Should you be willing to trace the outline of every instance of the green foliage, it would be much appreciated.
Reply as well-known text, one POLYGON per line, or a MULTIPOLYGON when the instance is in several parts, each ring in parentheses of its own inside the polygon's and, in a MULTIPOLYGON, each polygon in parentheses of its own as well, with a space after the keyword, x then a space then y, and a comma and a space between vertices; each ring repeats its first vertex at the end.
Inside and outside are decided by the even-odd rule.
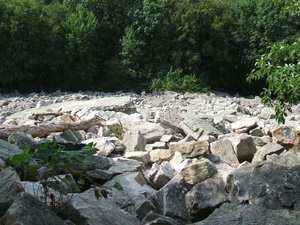
POLYGON ((190 93, 201 92, 206 92, 208 91, 205 87, 203 88, 200 83, 195 76, 196 75, 183 75, 183 70, 181 69, 177 69, 173 70, 172 66, 170 70, 164 78, 158 79, 160 78, 155 78, 152 80, 152 84, 151 89, 154 91, 173 91, 181 93, 190 92, 190 93))
MULTIPOLYGON (((263 54, 260 59, 257 60, 256 67, 248 76, 247 80, 250 82, 254 80, 266 79, 267 86, 262 93, 262 102, 267 106, 275 108, 277 122, 284 123, 287 115, 287 111, 291 111, 291 107, 298 104, 300 101, 300 51, 300 39, 298 38, 291 44, 284 41, 274 43, 270 48, 270 52, 267 54, 263 54)), ((288 1, 286 6, 283 12, 290 11, 291 15, 295 14, 295 9, 298 14, 300 11, 298 1, 288 1)))

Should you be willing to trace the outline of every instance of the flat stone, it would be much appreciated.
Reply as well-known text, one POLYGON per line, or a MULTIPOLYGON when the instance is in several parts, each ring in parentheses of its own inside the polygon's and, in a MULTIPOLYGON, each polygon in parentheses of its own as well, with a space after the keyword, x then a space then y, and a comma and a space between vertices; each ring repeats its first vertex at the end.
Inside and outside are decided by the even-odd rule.
POLYGON ((235 152, 234 151, 232 144, 229 140, 220 140, 210 144, 210 149, 212 153, 220 157, 220 159, 227 163, 229 165, 236 167, 239 165, 239 162, 235 152))
POLYGON ((285 150, 284 147, 276 143, 269 143, 260 148, 255 154, 252 160, 252 162, 266 160, 266 156, 269 155, 275 154, 279 154, 283 152, 285 150))
POLYGON ((169 148, 174 152, 178 151, 179 152, 183 155, 181 156, 192 158, 201 156, 207 153, 209 149, 209 143, 206 141, 193 141, 189 142, 171 142, 169 148))

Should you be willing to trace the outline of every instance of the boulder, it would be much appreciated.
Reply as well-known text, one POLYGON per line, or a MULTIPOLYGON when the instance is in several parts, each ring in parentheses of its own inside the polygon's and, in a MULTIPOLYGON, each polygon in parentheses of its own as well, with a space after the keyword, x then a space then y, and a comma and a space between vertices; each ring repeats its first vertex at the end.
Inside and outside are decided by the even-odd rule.
POLYGON ((169 182, 162 188, 157 192, 151 196, 150 195, 150 199, 154 204, 158 213, 162 215, 170 217, 176 220, 181 223, 185 223, 189 221, 189 216, 186 209, 185 196, 191 188, 186 182, 180 174, 178 174, 169 182))
POLYGON ((196 140, 198 140, 201 136, 206 135, 212 135, 217 137, 217 136, 222 134, 222 132, 217 129, 209 123, 202 119, 195 117, 187 117, 179 124, 182 129, 185 133, 185 134, 189 134, 196 140))
POLYGON ((23 148, 28 147, 30 148, 30 152, 34 152, 37 148, 37 144, 32 137, 23 132, 19 131, 15 131, 15 132, 11 134, 8 138, 8 142, 12 144, 14 144, 20 148, 21 149, 25 149, 23 148))
POLYGON ((272 133, 273 138, 275 138, 277 143, 280 144, 286 148, 287 150, 299 152, 300 150, 300 131, 295 128, 297 127, 291 126, 280 126, 271 131, 272 133))
POLYGON ((125 131, 140 131, 140 132, 144 138, 145 137, 147 141, 147 143, 152 143, 156 141, 159 141, 162 136, 165 132, 164 128, 159 124, 158 124, 147 122, 141 119, 140 115, 136 114, 126 115, 128 114, 122 113, 116 113, 116 116, 125 131))
POLYGON ((289 167, 291 167, 295 166, 300 165, 300 153, 284 152, 279 155, 275 154, 269 155, 266 156, 266 160, 281 165, 289 167))
POLYGON ((150 160, 151 162, 160 163, 164 161, 170 161, 172 158, 174 154, 175 153, 171 150, 167 149, 157 149, 153 150, 149 152, 150 158, 150 160))
POLYGON ((186 206, 192 222, 194 222, 205 219, 208 216, 213 212, 215 208, 219 207, 220 205, 228 200, 228 195, 225 190, 225 185, 223 179, 220 177, 214 177, 205 180, 195 185, 187 194, 185 199, 186 201, 186 206))
POLYGON ((127 132, 126 132, 122 140, 123 145, 127 146, 126 147, 126 152, 144 151, 145 151, 145 147, 147 143, 147 139, 144 137, 142 135, 140 131, 129 131, 127 132))
POLYGON ((147 213, 147 214, 141 222, 141 224, 139 225, 182 225, 184 224, 177 221, 176 220, 169 217, 158 214, 152 211, 151 211, 147 213))
POLYGON ((143 168, 143 163, 139 162, 139 161, 127 159, 117 158, 117 159, 113 161, 113 165, 107 170, 116 174, 121 174, 127 172, 141 172, 143 168))
POLYGON ((149 152, 144 152, 139 151, 135 152, 126 152, 124 156, 124 158, 135 160, 136 160, 143 163, 145 165, 147 165, 148 164, 150 160, 150 156, 149 152))
POLYGON ((34 197, 30 194, 24 192, 17 195, 16 199, 10 207, 5 214, 0 220, 0 224, 12 224, 10 225, 17 224, 44 225, 65 225, 64 221, 59 217, 44 203, 40 201, 34 197))
POLYGON ((245 133, 249 132, 249 131, 257 126, 257 118, 252 118, 253 117, 249 118, 244 118, 235 122, 231 124, 231 128, 234 132, 239 134, 241 133, 245 133))
POLYGON ((235 152, 234 151, 232 144, 229 140, 220 140, 210 144, 210 149, 212 153, 220 157, 221 160, 234 167, 237 167, 239 164, 239 162, 235 152))
POLYGON ((208 160, 203 160, 200 160, 197 162, 187 166, 181 170, 181 174, 187 183, 191 185, 194 185, 201 182, 210 177, 214 176, 217 172, 215 165, 208 160))
POLYGON ((229 139, 231 141, 235 154, 236 154, 239 161, 240 162, 246 161, 251 162, 253 157, 256 152, 257 151, 256 146, 251 136, 250 136, 243 134, 229 139))
POLYGON ((14 155, 19 154, 23 151, 16 146, 17 145, 11 144, 1 139, 0 140, 0 158, 4 160, 8 159, 9 158, 11 159, 14 155))
POLYGON ((80 142, 84 141, 84 137, 82 135, 80 131, 75 131, 67 130, 63 132, 60 135, 61 137, 67 141, 78 143, 82 143, 80 142))
POLYGON ((270 162, 255 162, 239 168, 227 177, 227 190, 229 194, 229 201, 236 204, 248 203, 252 205, 257 205, 265 208, 274 209, 285 209, 287 208, 296 210, 300 210, 300 185, 299 181, 300 173, 300 165, 292 167, 287 167, 270 162))
POLYGON ((252 162, 266 160, 266 156, 269 155, 275 154, 279 154, 283 152, 285 150, 284 147, 276 143, 270 143, 265 145, 259 149, 258 150, 255 154, 252 160, 252 162))
POLYGON ((118 208, 117 205, 110 201, 101 197, 97 199, 94 194, 87 193, 83 193, 74 197, 64 208, 62 217, 71 221, 79 225, 89 224, 90 225, 112 225, 110 224, 121 225, 128 224, 135 225, 139 225, 139 221, 137 218, 121 209, 118 208))
POLYGON ((11 205, 17 196, 17 194, 23 191, 24 190, 19 177, 15 172, 11 171, 0 171, 0 218, 4 215, 7 210, 11 205))
POLYGON ((300 212, 296 211, 292 211, 287 209, 275 210, 268 209, 257 206, 246 204, 237 205, 237 204, 224 203, 221 207, 217 209, 206 219, 202 221, 196 223, 193 225, 213 225, 228 224, 232 225, 251 224, 256 224, 277 225, 281 225, 286 224, 293 225, 299 224, 300 218, 300 212))
POLYGON ((80 192, 80 191, 72 175, 73 174, 62 174, 64 175, 60 175, 49 178, 46 180, 45 184, 49 187, 59 192, 64 194, 71 193, 76 193, 80 192))
POLYGON ((189 142, 172 142, 169 147, 174 153, 178 151, 179 152, 181 153, 183 157, 185 157, 192 158, 201 156, 207 153, 209 149, 209 143, 206 141, 191 141, 189 142))
POLYGON ((147 178, 148 176, 149 181, 155 188, 159 189, 161 188, 169 182, 175 175, 172 169, 172 167, 170 163, 168 162, 162 162, 161 165, 154 163, 151 168, 147 173, 147 178))

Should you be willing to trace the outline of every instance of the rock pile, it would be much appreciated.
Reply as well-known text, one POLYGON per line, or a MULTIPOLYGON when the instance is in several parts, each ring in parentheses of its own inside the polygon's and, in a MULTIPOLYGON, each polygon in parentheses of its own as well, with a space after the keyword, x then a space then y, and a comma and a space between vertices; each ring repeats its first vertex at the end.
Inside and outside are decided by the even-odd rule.
POLYGON ((57 91, 52 94, 39 94, 33 93, 27 96, 7 95, 0 96, 0 130, 21 126, 38 126, 43 123, 72 123, 71 117, 75 117, 83 120, 97 115, 105 119, 105 124, 93 126, 85 130, 68 130, 51 133, 42 137, 32 137, 19 131, 13 133, 5 140, 0 140, 0 224, 129 224, 153 225, 158 224, 197 224, 300 224, 300 107, 294 107, 293 112, 288 115, 286 125, 276 124, 274 111, 263 106, 259 97, 236 97, 223 93, 199 94, 180 94, 169 92, 164 94, 104 93, 87 92, 74 94, 57 91), (72 149, 79 148, 92 141, 98 150, 96 154, 85 159, 85 164, 93 164, 93 170, 86 171, 87 175, 102 182, 104 187, 112 187, 116 182, 122 185, 122 190, 112 188, 107 198, 95 198, 94 192, 99 187, 94 187, 82 193, 75 193, 77 189, 76 184, 68 185, 63 189, 50 184, 53 195, 66 197, 63 213, 56 213, 37 198, 43 195, 40 182, 21 181, 14 171, 4 167, 4 161, 21 152, 28 145, 33 153, 39 144, 49 140, 55 140, 72 149), (63 114, 44 114, 36 121, 32 113, 59 112, 63 114))

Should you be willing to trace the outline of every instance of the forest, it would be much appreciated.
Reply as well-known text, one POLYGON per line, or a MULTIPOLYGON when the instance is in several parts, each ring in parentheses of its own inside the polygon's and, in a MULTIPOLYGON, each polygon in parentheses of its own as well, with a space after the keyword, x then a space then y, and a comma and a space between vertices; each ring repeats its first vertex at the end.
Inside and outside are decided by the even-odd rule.
POLYGON ((87 90, 96 91, 148 91, 206 92, 212 90, 224 91, 233 94, 238 93, 243 95, 258 94, 266 84, 266 79, 255 79, 250 83, 246 81, 247 76, 254 68, 261 55, 268 55, 272 50, 269 46, 273 43, 285 42, 288 46, 296 41, 300 33, 299 14, 282 13, 284 1, 274 2, 274 0, 0 0, 0 94, 17 90, 22 93, 34 92, 69 91, 87 90))

